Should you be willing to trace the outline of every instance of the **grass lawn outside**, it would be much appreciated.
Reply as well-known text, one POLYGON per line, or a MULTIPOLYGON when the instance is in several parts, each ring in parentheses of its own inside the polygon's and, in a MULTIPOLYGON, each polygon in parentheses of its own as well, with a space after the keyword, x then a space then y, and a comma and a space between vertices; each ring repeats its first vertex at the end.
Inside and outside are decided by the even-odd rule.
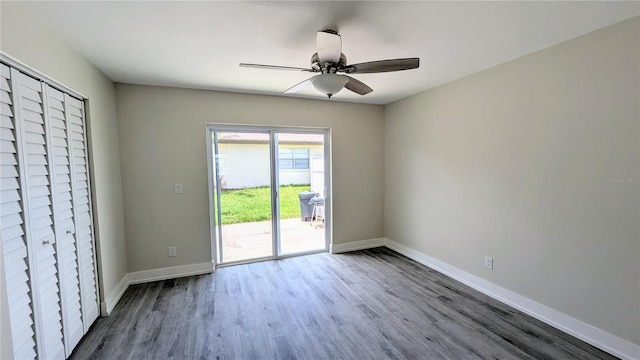
MULTIPOLYGON (((222 190, 221 195, 222 225, 249 222, 254 222, 267 220, 271 219, 270 187, 260 187, 256 188, 251 188, 232 190, 222 190)), ((280 187, 280 211, 281 219, 295 218, 301 216, 300 210, 299 193, 310 190, 310 185, 287 185, 280 187)))

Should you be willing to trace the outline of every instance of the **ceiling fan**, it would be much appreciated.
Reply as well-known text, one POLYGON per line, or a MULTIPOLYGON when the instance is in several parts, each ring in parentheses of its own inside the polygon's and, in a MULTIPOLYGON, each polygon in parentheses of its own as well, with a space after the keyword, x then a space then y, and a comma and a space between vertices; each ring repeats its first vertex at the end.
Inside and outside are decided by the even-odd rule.
POLYGON ((294 93, 312 85, 318 90, 330 98, 344 88, 361 95, 367 94, 373 91, 368 85, 346 74, 378 73, 414 69, 419 67, 419 58, 405 58, 374 61, 348 65, 346 57, 342 52, 342 42, 341 37, 335 30, 318 30, 316 39, 317 51, 311 56, 311 68, 305 68, 245 63, 240 63, 240 67, 246 67, 264 69, 298 71, 320 73, 287 89, 284 93, 294 93))

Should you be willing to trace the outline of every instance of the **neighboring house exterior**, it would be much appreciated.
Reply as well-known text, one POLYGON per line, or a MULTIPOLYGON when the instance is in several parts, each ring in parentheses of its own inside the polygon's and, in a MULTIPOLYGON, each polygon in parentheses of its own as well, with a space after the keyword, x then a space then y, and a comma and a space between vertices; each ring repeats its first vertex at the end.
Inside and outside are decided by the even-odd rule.
MULTIPOLYGON (((235 189, 265 186, 270 185, 270 168, 268 134, 251 133, 218 133, 218 144, 220 183, 221 189, 235 189)), ((324 150, 323 134, 278 134, 278 154, 279 176, 280 185, 290 185, 311 184, 314 191, 323 193, 324 165, 324 150)))

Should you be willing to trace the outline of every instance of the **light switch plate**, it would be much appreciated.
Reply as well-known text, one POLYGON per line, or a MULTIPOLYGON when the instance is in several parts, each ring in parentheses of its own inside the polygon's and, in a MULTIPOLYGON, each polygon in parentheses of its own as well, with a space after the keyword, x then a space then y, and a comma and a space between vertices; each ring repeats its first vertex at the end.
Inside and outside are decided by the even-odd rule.
POLYGON ((175 193, 178 194, 182 193, 183 192, 183 188, 181 183, 176 183, 175 186, 175 193))
POLYGON ((484 262, 485 267, 489 269, 493 269, 493 258, 489 256, 485 256, 485 264, 484 262))

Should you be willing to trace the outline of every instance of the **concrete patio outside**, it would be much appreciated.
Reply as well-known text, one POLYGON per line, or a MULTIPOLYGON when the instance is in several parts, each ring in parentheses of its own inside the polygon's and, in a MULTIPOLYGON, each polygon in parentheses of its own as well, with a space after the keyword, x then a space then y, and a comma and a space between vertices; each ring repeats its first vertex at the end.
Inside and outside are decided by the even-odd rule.
MULTIPOLYGON (((222 263, 254 259, 272 255, 272 222, 267 221, 222 225, 222 263)), ((299 253, 325 249, 325 230, 323 222, 303 222, 299 217, 281 220, 281 251, 283 255, 299 253)))

